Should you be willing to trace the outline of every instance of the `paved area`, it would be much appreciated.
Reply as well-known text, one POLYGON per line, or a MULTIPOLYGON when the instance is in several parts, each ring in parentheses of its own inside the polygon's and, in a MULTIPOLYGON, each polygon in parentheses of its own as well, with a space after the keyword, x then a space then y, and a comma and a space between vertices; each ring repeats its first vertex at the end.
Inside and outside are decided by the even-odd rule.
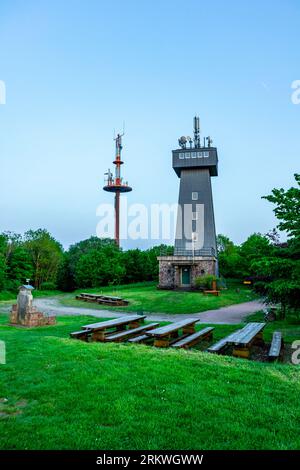
MULTIPOLYGON (((201 323, 222 324, 237 324, 243 321, 247 316, 260 310, 263 308, 263 302, 259 300, 236 304, 231 306, 223 307, 219 309, 211 310, 193 314, 178 314, 172 315, 161 313, 150 313, 144 312, 149 320, 166 321, 174 321, 189 317, 190 318, 197 318, 201 323)), ((57 299, 51 298, 40 298, 34 300, 34 305, 43 312, 50 314, 61 315, 89 315, 101 318, 116 318, 130 313, 128 312, 116 311, 76 307, 66 307, 61 305, 57 299)))

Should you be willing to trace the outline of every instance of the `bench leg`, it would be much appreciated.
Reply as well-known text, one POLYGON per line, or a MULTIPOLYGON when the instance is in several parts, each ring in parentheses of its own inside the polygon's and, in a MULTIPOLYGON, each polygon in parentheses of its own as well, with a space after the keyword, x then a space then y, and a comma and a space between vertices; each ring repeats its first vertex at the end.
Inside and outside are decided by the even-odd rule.
POLYGON ((170 339, 168 338, 161 338, 159 339, 155 339, 154 341, 154 345, 155 347, 159 347, 164 348, 169 347, 170 343, 170 339))
POLYGON ((237 347, 236 346, 233 350, 233 356, 238 357, 245 358, 249 358, 250 354, 250 352, 249 348, 237 347))
POLYGON ((213 333, 212 331, 208 333, 204 336, 203 335, 203 340, 207 341, 211 341, 213 338, 213 333))
POLYGON ((261 333, 258 333, 258 335, 256 335, 254 339, 253 344, 257 346, 263 346, 265 343, 263 337, 263 332, 259 332, 261 333))
POLYGON ((85 335, 79 338, 78 339, 85 342, 88 342, 88 334, 85 334, 85 335))
POLYGON ((119 325, 116 327, 116 331, 122 331, 126 330, 126 325, 119 325))
POLYGON ((97 341, 104 342, 105 340, 105 331, 96 331, 92 333, 92 338, 91 338, 93 342, 97 341))
POLYGON ((133 329, 137 328, 141 326, 142 322, 141 320, 136 320, 138 321, 134 321, 130 323, 129 324, 129 329, 133 329))
POLYGON ((188 326, 183 328, 183 334, 191 334, 195 333, 195 327, 193 324, 192 326, 188 326))

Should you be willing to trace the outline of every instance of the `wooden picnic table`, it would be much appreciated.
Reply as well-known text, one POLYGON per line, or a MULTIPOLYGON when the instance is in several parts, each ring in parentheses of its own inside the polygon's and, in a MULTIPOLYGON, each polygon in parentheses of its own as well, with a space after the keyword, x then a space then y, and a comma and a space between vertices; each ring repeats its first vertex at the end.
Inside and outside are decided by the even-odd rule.
POLYGON ((263 344, 263 330, 266 324, 267 323, 260 323, 254 322, 256 323, 248 323, 245 327, 238 331, 228 340, 227 344, 234 346, 233 351, 233 355, 239 357, 243 357, 248 358, 250 355, 250 349, 253 344, 263 344))
POLYGON ((195 333, 195 323, 197 323, 198 319, 190 318, 185 319, 168 325, 151 330, 144 333, 148 336, 154 338, 154 347, 166 347, 170 346, 170 343, 177 339, 179 335, 179 330, 182 330, 183 335, 195 333))
POLYGON ((120 297, 101 294, 100 294, 81 293, 80 295, 76 295, 76 300, 81 300, 87 302, 94 302, 99 304, 114 305, 119 306, 124 305, 128 305, 128 301, 120 297))
POLYGON ((245 346, 249 345, 253 340, 253 339, 257 339, 257 337, 262 335, 262 331, 267 323, 262 323, 252 322, 254 323, 249 323, 243 328, 237 332, 236 331, 236 335, 231 338, 230 344, 245 346))
POLYGON ((222 351, 226 346, 233 345, 233 356, 248 358, 250 355, 250 349, 253 344, 259 344, 263 343, 263 330, 266 324, 267 323, 263 323, 253 322, 246 325, 241 329, 234 332, 219 341, 208 349, 209 352, 213 352, 218 353, 222 351))
POLYGON ((83 293, 79 295, 82 296, 84 296, 92 298, 96 298, 96 299, 100 298, 104 298, 116 300, 124 300, 120 297, 107 295, 101 294, 97 294, 83 293))
POLYGON ((105 341, 105 337, 108 333, 112 333, 112 329, 116 331, 125 330, 127 325, 131 328, 129 329, 138 328, 146 317, 146 315, 128 315, 115 319, 86 325, 81 328, 87 330, 92 333, 92 341, 105 341))

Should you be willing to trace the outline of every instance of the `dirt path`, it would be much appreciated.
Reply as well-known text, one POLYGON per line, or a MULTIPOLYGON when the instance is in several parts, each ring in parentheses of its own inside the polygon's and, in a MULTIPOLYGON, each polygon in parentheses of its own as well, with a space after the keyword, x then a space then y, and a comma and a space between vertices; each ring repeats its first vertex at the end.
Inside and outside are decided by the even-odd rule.
MULTIPOLYGON (((262 301, 257 300, 233 305, 214 310, 211 310, 194 314, 177 314, 173 315, 161 313, 150 313, 144 312, 149 320, 166 321, 174 321, 189 317, 190 318, 197 318, 201 323, 222 324, 237 324, 241 322, 249 315, 263 308, 263 304, 262 301)), ((38 298, 40 299, 35 299, 34 304, 38 309, 45 313, 58 315, 89 315, 101 318, 114 318, 126 315, 130 312, 115 311, 76 307, 66 307, 61 305, 57 299, 51 298, 38 298)))

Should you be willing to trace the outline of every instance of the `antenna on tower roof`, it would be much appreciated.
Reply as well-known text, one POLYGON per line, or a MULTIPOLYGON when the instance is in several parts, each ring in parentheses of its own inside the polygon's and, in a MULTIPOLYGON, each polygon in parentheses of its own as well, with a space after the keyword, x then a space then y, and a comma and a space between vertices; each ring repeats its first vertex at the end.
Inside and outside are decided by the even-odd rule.
POLYGON ((194 144, 195 148, 200 148, 201 144, 200 143, 200 120, 198 116, 195 116, 194 119, 194 144))

